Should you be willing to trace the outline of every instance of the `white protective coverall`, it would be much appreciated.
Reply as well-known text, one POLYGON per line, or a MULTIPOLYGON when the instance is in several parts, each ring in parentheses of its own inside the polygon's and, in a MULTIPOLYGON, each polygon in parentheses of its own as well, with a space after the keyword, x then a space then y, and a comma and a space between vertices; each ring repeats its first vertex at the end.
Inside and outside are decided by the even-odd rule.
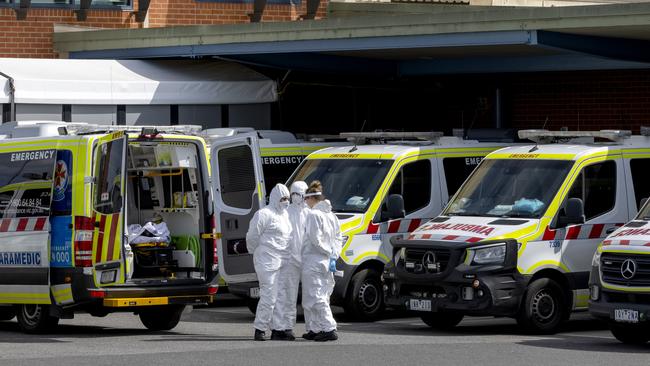
POLYGON ((283 259, 278 280, 278 296, 273 317, 273 329, 278 330, 293 330, 296 320, 296 311, 297 298, 301 275, 301 253, 307 216, 310 210, 302 198, 308 188, 306 183, 302 181, 296 181, 291 186, 290 190, 292 197, 292 202, 287 211, 292 227, 292 232, 287 254, 283 259), (300 194, 300 199, 294 201, 295 193, 300 194))
POLYGON ((282 184, 277 184, 272 190, 270 195, 269 204, 255 213, 250 223, 246 238, 248 251, 253 253, 254 268, 257 274, 260 290, 260 297, 253 327, 264 332, 270 329, 278 292, 277 281, 282 260, 286 255, 291 234, 291 226, 286 208, 280 201, 283 197, 289 197, 289 190, 282 184))
POLYGON ((342 238, 338 219, 331 210, 332 206, 328 200, 324 200, 314 206, 307 217, 306 230, 302 253, 303 268, 302 273, 303 296, 302 300, 305 316, 306 330, 316 332, 329 332, 336 329, 337 325, 332 315, 329 300, 334 288, 334 280, 333 273, 329 271, 330 258, 338 259, 342 248, 342 238))

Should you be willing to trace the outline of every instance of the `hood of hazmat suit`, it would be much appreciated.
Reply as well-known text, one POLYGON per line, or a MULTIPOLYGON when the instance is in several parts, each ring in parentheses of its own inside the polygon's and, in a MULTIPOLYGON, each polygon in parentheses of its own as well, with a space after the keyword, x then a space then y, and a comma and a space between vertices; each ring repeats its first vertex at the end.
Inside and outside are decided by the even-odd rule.
POLYGON ((280 267, 282 257, 286 256, 288 252, 288 247, 291 234, 291 226, 287 211, 281 203, 281 199, 285 197, 289 198, 289 191, 285 185, 281 184, 277 184, 272 190, 270 195, 269 204, 255 213, 250 223, 246 238, 247 248, 249 253, 253 253, 255 265, 260 265, 268 270, 276 270, 280 267))

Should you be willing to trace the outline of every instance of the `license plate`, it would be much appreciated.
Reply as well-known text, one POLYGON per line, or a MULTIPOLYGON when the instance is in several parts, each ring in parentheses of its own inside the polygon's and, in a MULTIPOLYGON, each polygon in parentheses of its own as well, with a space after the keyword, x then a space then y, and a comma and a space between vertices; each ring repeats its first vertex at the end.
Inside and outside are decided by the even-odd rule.
POLYGON ((426 300, 410 299, 409 302, 409 309, 415 311, 429 311, 429 313, 432 309, 431 300, 426 300))
POLYGON ((253 287, 255 288, 250 288, 249 293, 250 297, 253 298, 259 298, 260 296, 260 291, 259 287, 253 287))
POLYGON ((638 323, 639 321, 639 312, 635 310, 627 309, 615 309, 614 312, 614 320, 618 322, 633 323, 638 323))

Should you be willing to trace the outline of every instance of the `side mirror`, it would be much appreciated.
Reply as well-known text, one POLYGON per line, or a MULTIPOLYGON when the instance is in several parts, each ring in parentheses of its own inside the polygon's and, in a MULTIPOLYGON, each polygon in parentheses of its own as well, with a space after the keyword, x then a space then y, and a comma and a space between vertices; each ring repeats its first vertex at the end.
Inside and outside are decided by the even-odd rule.
POLYGON ((404 218, 405 216, 404 200, 402 196, 398 194, 392 194, 387 197, 386 206, 387 210, 385 214, 388 220, 404 218))
POLYGON ((578 224, 582 224, 586 221, 584 213, 584 205, 582 199, 576 198, 571 198, 567 200, 564 210, 565 214, 558 217, 558 227, 564 227, 570 225, 578 224))
POLYGON ((642 198, 639 203, 638 210, 639 212, 643 206, 644 207, 646 203, 648 200, 648 198, 642 198))

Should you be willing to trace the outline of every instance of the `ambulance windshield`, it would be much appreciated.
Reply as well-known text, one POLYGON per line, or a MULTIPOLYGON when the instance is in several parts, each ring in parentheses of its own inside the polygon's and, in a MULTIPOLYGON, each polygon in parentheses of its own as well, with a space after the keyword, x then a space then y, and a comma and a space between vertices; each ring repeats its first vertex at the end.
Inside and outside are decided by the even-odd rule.
POLYGON ((573 161, 542 160, 487 159, 482 162, 468 179, 446 210, 444 215, 539 218, 545 211, 573 165, 573 161))
POLYGON ((372 201, 392 164, 393 160, 351 159, 306 159, 291 179, 288 185, 295 181, 304 181, 308 184, 316 179, 322 183, 325 197, 330 200, 334 211, 341 212, 364 213, 372 201))

